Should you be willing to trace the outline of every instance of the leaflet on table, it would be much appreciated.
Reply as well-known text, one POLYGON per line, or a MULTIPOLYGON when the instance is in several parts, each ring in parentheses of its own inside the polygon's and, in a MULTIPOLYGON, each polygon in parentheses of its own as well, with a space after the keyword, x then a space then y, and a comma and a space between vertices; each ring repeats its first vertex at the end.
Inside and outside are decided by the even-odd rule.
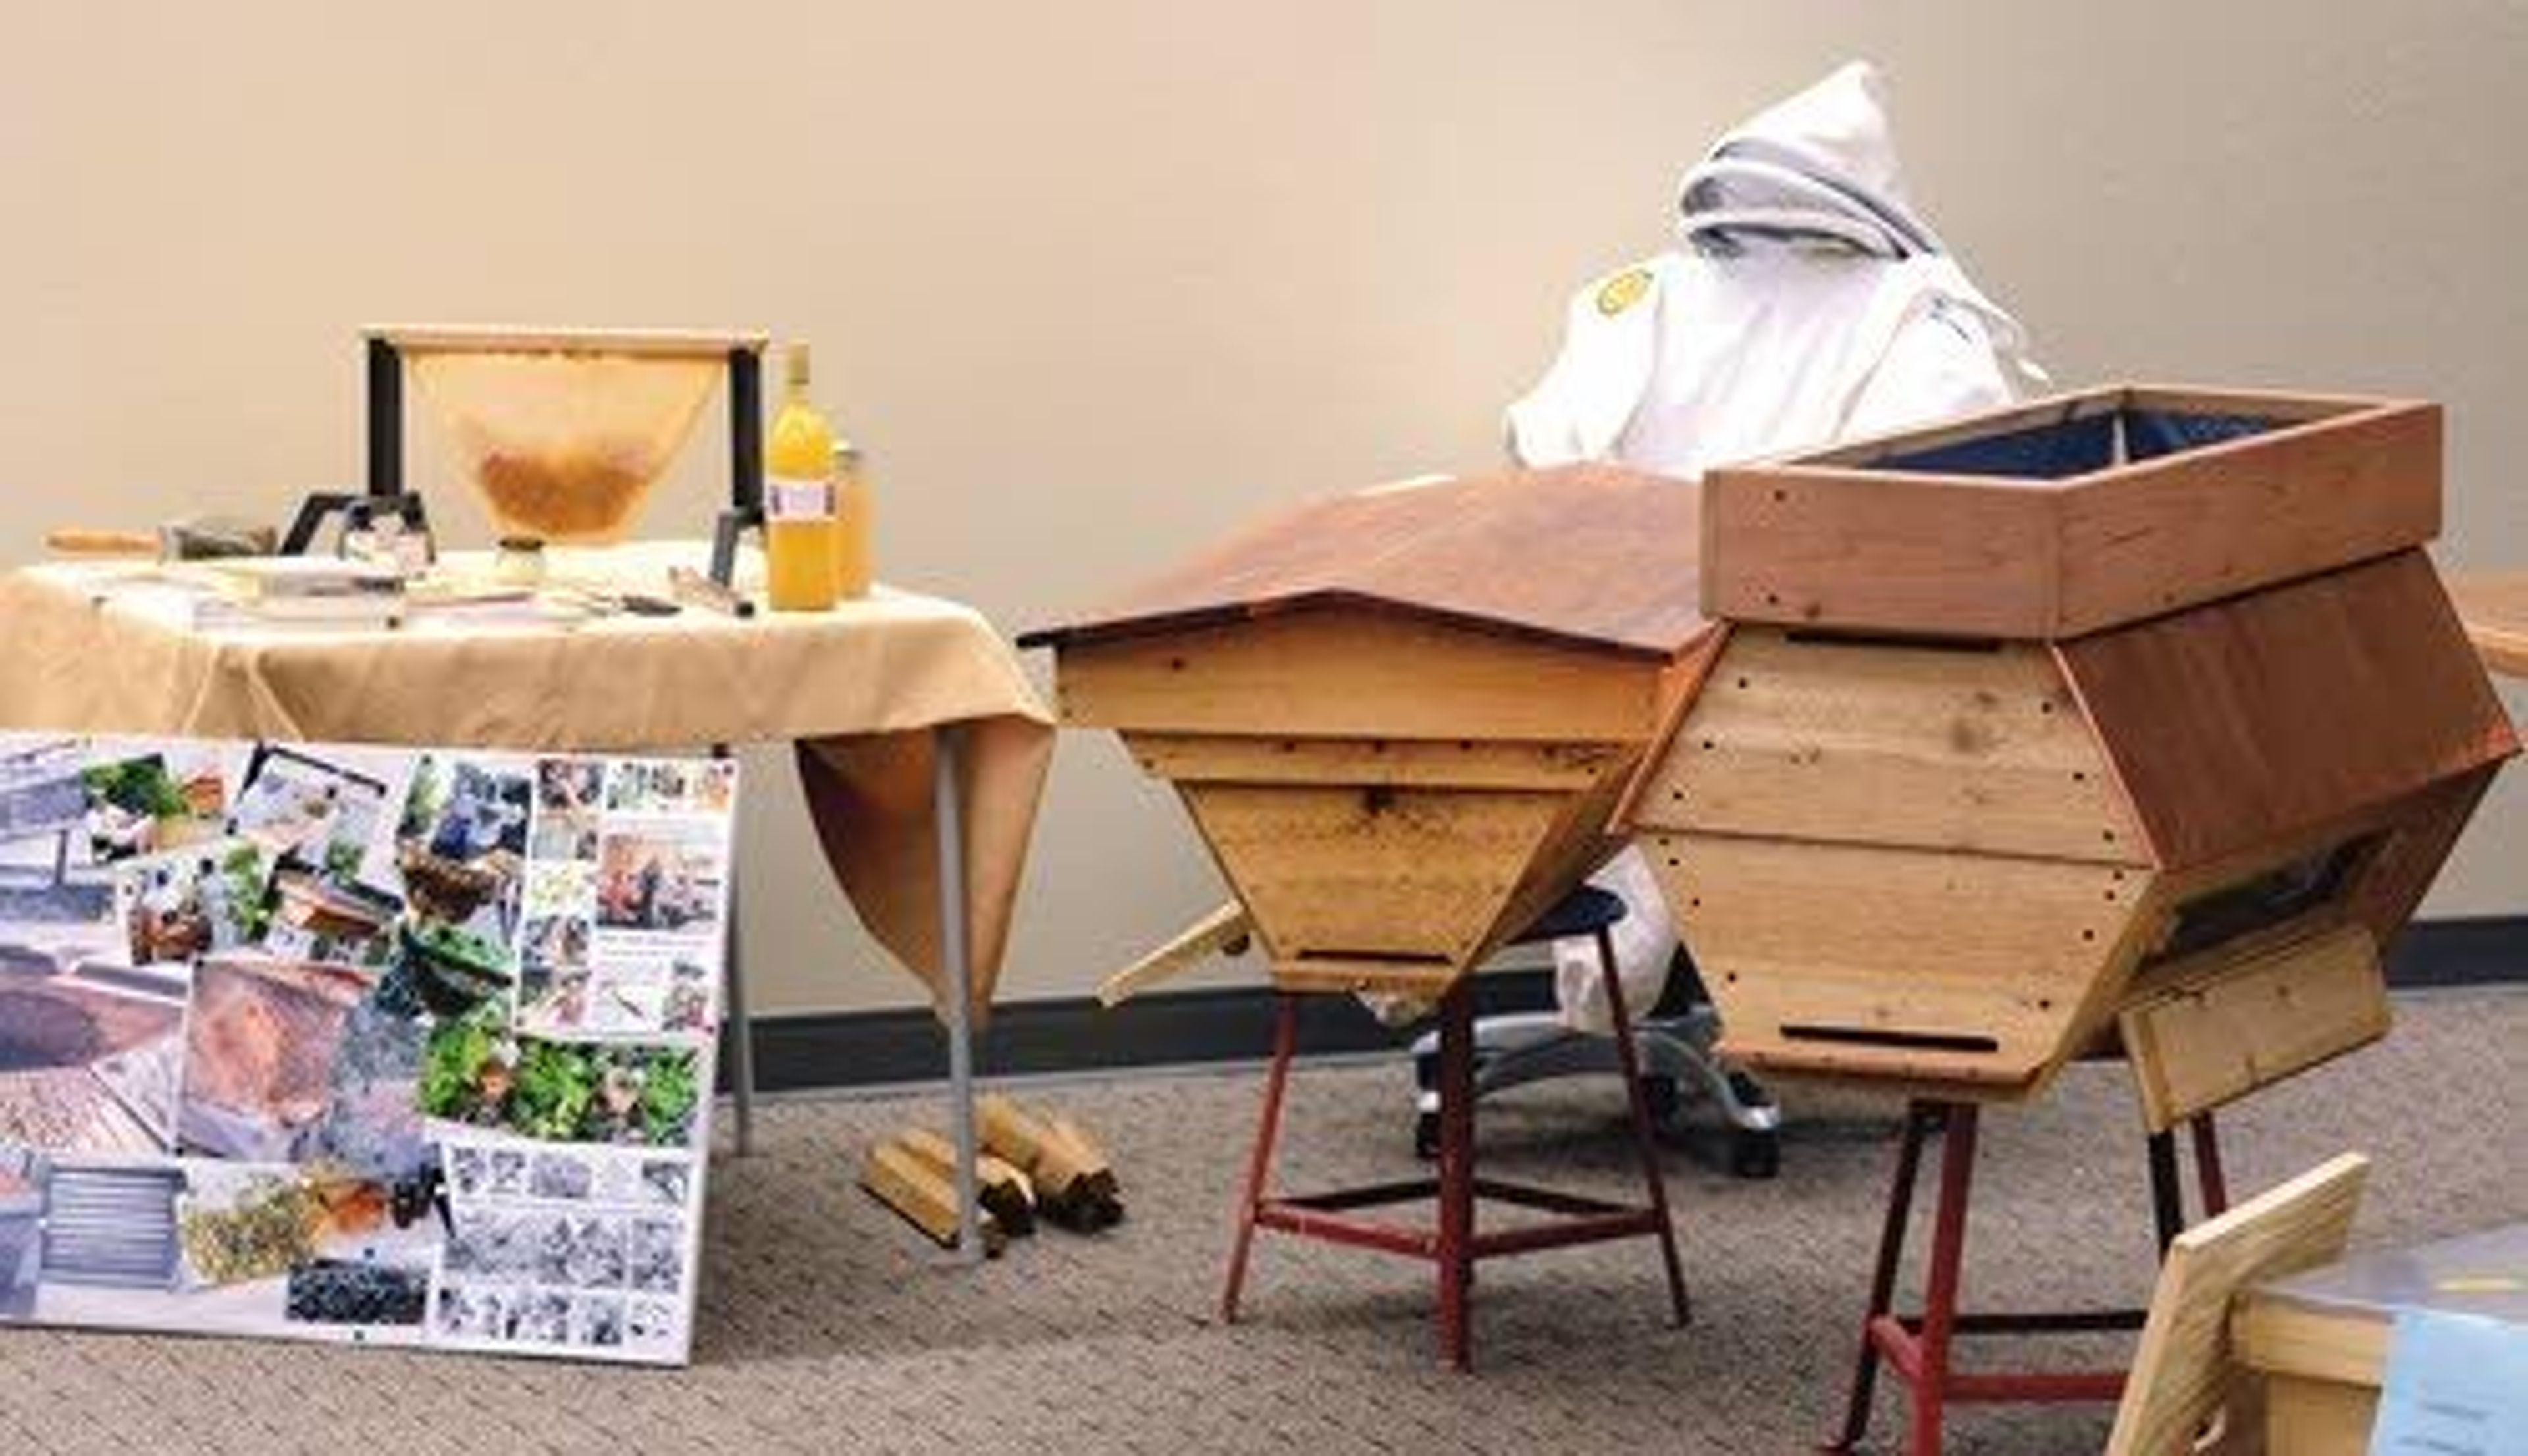
POLYGON ((2369 1450, 2381 1456, 2528 1456, 2528 1326, 2473 1315, 2408 1308, 2396 1317, 2369 1450))

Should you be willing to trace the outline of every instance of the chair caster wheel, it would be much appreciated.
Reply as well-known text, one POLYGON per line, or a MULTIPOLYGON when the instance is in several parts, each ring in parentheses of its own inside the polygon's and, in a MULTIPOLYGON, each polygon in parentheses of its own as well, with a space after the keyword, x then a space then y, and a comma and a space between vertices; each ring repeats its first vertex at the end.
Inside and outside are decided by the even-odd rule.
POLYGON ((1439 1156, 1441 1144, 1440 1118, 1436 1113, 1425 1112, 1417 1114, 1413 1136, 1414 1151, 1417 1158, 1427 1161, 1434 1160, 1439 1156))
POLYGON ((1729 1170, 1734 1177, 1751 1180, 1769 1179, 1778 1174, 1780 1159, 1779 1136, 1777 1132, 1739 1129, 1730 1134, 1729 1170))

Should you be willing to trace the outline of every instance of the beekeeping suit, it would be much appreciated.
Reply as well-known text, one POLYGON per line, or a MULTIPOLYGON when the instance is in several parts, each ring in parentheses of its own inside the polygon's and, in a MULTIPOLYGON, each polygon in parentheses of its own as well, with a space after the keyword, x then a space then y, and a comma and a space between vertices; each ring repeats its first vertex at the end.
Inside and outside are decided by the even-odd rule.
MULTIPOLYGON (((1855 62, 1733 130, 1683 177, 1677 246, 1582 286, 1569 304, 1563 347, 1541 381, 1507 411, 1511 451, 1530 467, 1599 459, 1691 479, 1710 466, 1910 426, 2014 401, 2043 383, 2017 323, 1975 287, 1903 197, 1877 72, 1855 62)), ((1644 1012, 1658 999, 1677 937, 1654 879, 1638 851, 1625 850, 1594 881, 1624 898, 1631 912, 1613 931, 1627 1004, 1644 1012)), ((1611 1030, 1591 940, 1555 944, 1558 1000, 1565 1020, 1579 1029, 1611 1030)))

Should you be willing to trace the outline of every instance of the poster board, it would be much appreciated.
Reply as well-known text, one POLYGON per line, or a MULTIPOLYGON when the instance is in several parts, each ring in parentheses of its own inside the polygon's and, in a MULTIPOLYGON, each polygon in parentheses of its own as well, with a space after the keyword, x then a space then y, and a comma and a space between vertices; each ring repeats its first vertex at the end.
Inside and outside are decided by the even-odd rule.
POLYGON ((738 781, 730 761, 0 733, 0 1324, 103 1326, 681 1365, 690 1355, 738 781))

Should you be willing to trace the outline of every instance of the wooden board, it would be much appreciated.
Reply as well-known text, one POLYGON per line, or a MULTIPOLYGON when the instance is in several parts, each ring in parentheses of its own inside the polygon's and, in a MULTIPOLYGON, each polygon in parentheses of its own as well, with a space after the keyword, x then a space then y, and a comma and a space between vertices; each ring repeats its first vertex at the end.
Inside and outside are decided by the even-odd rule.
POLYGON ((2394 1327, 2392 1319, 2352 1316, 2259 1294, 2244 1299, 2233 1315, 2232 1332, 2242 1361, 2257 1369, 2287 1372, 2316 1379, 2377 1388, 2382 1379, 2394 1327))
POLYGON ((770 344, 767 334, 743 331, 659 331, 450 325, 389 325, 364 328, 363 338, 388 341, 405 354, 453 353, 547 352, 663 357, 717 358, 734 351, 762 352, 770 344))
POLYGON ((1101 1008, 1110 1009, 1160 983, 1191 969, 1213 956, 1226 953, 1252 938, 1252 923, 1242 904, 1233 900, 1220 906, 1161 945, 1107 977, 1100 985, 1096 995, 1101 1008))
POLYGON ((1056 665, 1057 698, 1063 723, 1170 734, 1250 735, 1273 742, 1308 737, 1466 742, 1501 740, 1581 744, 1645 741, 1654 730, 1662 663, 1503 638, 1377 610, 1322 608, 1245 622, 1066 647, 1056 665))
POLYGON ((1737 621, 1986 637, 2042 638, 2053 625, 2056 536, 2053 500, 2046 494, 1971 478, 1896 477, 1862 470, 1804 467, 1794 470, 1717 468, 1707 475, 1702 605, 1710 615, 1737 621))
POLYGON ((2049 652, 2029 644, 1949 647, 1810 638, 1764 626, 1735 632, 1662 761, 1648 772, 1632 817, 1642 827, 2134 863, 2147 858, 2108 766, 2049 652))
POLYGON ((2146 872, 2114 865, 1720 835, 1665 833, 1649 836, 1645 849, 1721 1014, 1726 1052, 1762 1069, 1980 1088, 1989 1097, 2025 1096, 2080 1049, 2070 1038, 2083 1007, 2105 985, 2120 985, 2139 948, 2134 932, 2146 872))
POLYGON ((2528 571, 2461 573, 2449 578, 2449 590, 2464 629, 2491 671, 2507 676, 2528 678, 2528 571))
POLYGON ((2221 858, 2366 805, 2396 798, 2512 754, 2517 741, 2424 554, 2404 554, 2056 646, 2059 659, 2116 770, 2157 862, 2173 868, 2221 858))
POLYGON ((2229 1322, 2236 1297, 2254 1283, 2324 1264, 2340 1256, 2355 1213, 2368 1167, 2367 1159, 2347 1154, 2184 1232, 2169 1248, 2107 1447, 2108 1456, 2163 1456, 2191 1449, 2196 1432, 2232 1399, 2242 1382, 2229 1353, 2229 1322))
POLYGON ((2424 545, 2440 530, 2441 420, 2437 406, 2418 402, 2118 387, 2057 397, 1921 429, 1708 474, 1703 560, 1706 612, 1738 621, 2032 640, 2072 637, 2424 545), (2128 408, 2193 414, 2257 416, 2277 423, 2260 434, 2062 477, 1985 475, 1890 464, 1901 457, 2128 408))
POLYGON ((2154 1133, 2386 1035, 2392 1017, 2377 948, 2367 927, 2355 924, 2223 965, 2210 966, 2124 1008, 2119 1020, 2147 1129, 2154 1133))
POLYGON ((2429 543, 2441 531, 2441 413, 2437 406, 2416 404, 2304 423, 2274 433, 2187 450, 2139 466, 2111 472, 2061 498, 2056 636, 2075 636, 2429 543))
POLYGON ((1566 795, 1535 792, 1303 787, 1214 783, 1182 786, 1183 797, 1226 876, 1238 890, 1277 966, 1313 959, 1400 962, 1417 970, 1436 964, 1452 974, 1469 962, 1513 895, 1568 802, 1566 795))
POLYGON ((1490 632, 1665 659, 1709 630, 1698 603, 1699 491, 1688 483, 1608 466, 1584 465, 1397 485, 1313 500, 1270 516, 1069 623, 1024 634, 1020 645, 1060 647, 1272 615, 1308 605, 1370 605, 1490 632))
POLYGON ((2367 926, 2383 948, 2409 923, 2502 766, 2498 761, 2457 779, 2446 781, 2398 805, 2388 836, 2346 894, 2349 913, 2367 926))
POLYGON ((2278 1376, 2266 1380, 2264 1444, 2258 1450, 2266 1456, 2369 1456, 2380 1393, 2374 1388, 2278 1376))

